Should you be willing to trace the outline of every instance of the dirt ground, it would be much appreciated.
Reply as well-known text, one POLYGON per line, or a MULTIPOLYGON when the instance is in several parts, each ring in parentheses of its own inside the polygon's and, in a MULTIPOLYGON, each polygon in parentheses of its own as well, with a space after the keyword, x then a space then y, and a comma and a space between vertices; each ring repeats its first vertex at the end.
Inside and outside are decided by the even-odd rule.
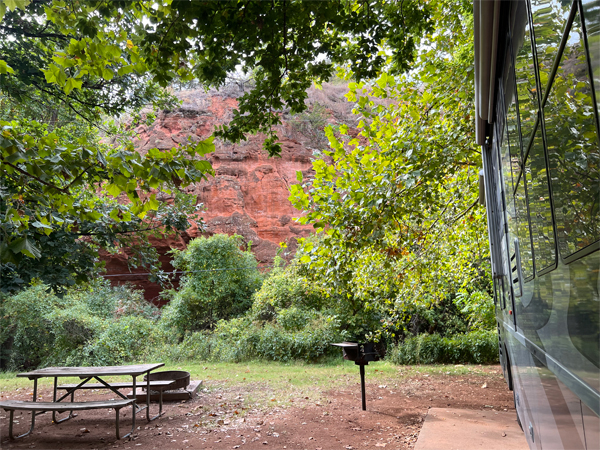
MULTIPOLYGON (((429 407, 448 407, 481 410, 514 410, 512 396, 505 383, 499 366, 483 366, 478 374, 456 375, 434 374, 420 374, 393 384, 379 385, 367 382, 367 411, 361 411, 359 376, 340 389, 323 392, 322 402, 307 401, 308 397, 289 400, 289 406, 279 406, 252 408, 247 400, 253 389, 261 389, 260 385, 247 385, 225 388, 217 382, 208 382, 193 400, 165 404, 166 415, 149 423, 145 420, 145 412, 139 414, 133 439, 116 440, 114 411, 104 410, 81 411, 77 417, 57 425, 52 424, 49 412, 37 417, 35 430, 31 436, 11 442, 7 440, 8 414, 0 409, 0 446, 4 448, 25 449, 188 449, 256 449, 341 450, 382 448, 391 449, 413 449, 429 407)), ((30 413, 15 412, 15 432, 22 433, 29 429, 30 413)), ((131 408, 124 408, 121 412, 121 430, 124 435, 131 427, 131 408)), ((18 392, 2 393, 2 399, 31 399, 31 394, 22 389, 18 392)), ((107 399, 107 391, 78 393, 87 400, 107 399)), ((51 389, 42 389, 40 401, 51 399, 51 389)), ((153 403, 151 412, 156 413, 158 405, 153 403)))

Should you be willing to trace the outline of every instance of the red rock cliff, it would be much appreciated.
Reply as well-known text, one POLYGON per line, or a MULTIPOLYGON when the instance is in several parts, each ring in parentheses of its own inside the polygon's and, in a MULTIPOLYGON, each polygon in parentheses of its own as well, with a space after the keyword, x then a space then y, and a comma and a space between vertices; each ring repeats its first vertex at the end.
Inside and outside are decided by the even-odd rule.
MULTIPOLYGON (((252 250, 261 264, 269 265, 277 252, 280 242, 286 242, 291 255, 296 250, 296 238, 307 236, 312 230, 312 226, 302 225, 292 219, 300 214, 288 201, 290 184, 296 183, 296 171, 302 171, 306 179, 312 172, 311 158, 314 150, 325 148, 326 144, 322 131, 327 122, 336 122, 340 116, 348 117, 351 107, 342 97, 346 89, 342 86, 332 86, 325 92, 312 90, 310 98, 312 103, 310 111, 298 117, 283 116, 283 126, 276 127, 282 147, 281 157, 270 158, 262 148, 264 136, 251 136, 247 141, 236 144, 216 142, 216 151, 207 157, 215 170, 215 176, 206 181, 187 187, 186 191, 195 195, 198 203, 203 204, 205 209, 202 214, 208 234, 221 233, 242 235, 246 242, 252 241, 252 250)), ((230 89, 218 92, 186 91, 179 93, 182 104, 178 110, 162 112, 151 126, 142 125, 136 128, 137 137, 134 142, 137 150, 143 153, 154 147, 162 149, 192 140, 203 140, 211 135, 215 126, 228 122, 240 91, 230 89)), ((203 234, 193 225, 183 236, 152 242, 160 254, 164 270, 171 271, 170 258, 166 253, 171 248, 183 249, 189 240, 203 234)), ((147 281, 147 277, 142 275, 110 276, 114 284, 129 280, 145 291, 146 299, 156 299, 161 287, 147 281)), ((106 261, 107 275, 128 274, 126 254, 112 255, 103 254, 102 258, 106 261)))

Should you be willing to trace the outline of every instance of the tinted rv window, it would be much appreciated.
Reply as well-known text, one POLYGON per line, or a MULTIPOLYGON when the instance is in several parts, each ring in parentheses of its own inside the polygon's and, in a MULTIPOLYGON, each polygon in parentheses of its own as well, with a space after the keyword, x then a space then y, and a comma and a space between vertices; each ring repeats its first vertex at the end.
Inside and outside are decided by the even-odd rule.
POLYGON ((522 159, 520 141, 520 136, 517 118, 516 99, 516 94, 514 84, 510 84, 507 88, 511 90, 507 96, 507 107, 506 120, 507 130, 509 137, 509 148, 512 176, 515 183, 520 173, 520 167, 522 159))
POLYGON ((583 12, 591 61, 596 97, 597 107, 600 111, 600 0, 583 0, 583 12))
POLYGON ((548 175, 546 167, 542 134, 542 127, 538 124, 530 150, 525 163, 525 171, 528 190, 528 199, 534 254, 536 265, 536 274, 555 267, 556 258, 552 219, 552 213, 549 195, 548 175))
POLYGON ((515 33, 521 33, 513 39, 515 48, 515 70, 520 121, 523 149, 527 149, 535 123, 538 111, 538 106, 536 80, 530 34, 530 27, 527 22, 523 28, 515 29, 515 33))
POLYGON ((559 0, 532 0, 531 4, 538 64, 540 81, 543 95, 550 80, 549 79, 562 37, 566 27, 567 21, 571 8, 571 1, 566 2, 559 0))
MULTIPOLYGON (((514 178, 511 161, 511 156, 509 150, 510 147, 509 142, 508 127, 508 123, 505 123, 502 139, 502 143, 500 147, 502 172, 504 179, 505 190, 506 190, 505 194, 510 197, 514 191, 514 178)), ((518 175, 518 166, 517 168, 516 175, 518 175)), ((515 138, 512 135, 511 138, 515 138)))
POLYGON ((519 240, 521 256, 523 278, 525 282, 529 281, 533 279, 534 269, 528 215, 528 211, 524 181, 524 177, 521 177, 517 185, 517 188, 515 194, 515 204, 517 219, 517 236, 519 240))
POLYGON ((600 239, 600 215, 599 211, 600 191, 600 154, 590 79, 588 71, 581 24, 577 14, 572 25, 568 41, 563 53, 544 108, 546 128, 547 147, 549 156, 559 248, 562 257, 567 257, 600 239))
MULTIPOLYGON (((514 237, 516 237, 517 220, 513 194, 514 190, 510 155, 509 150, 509 138, 507 126, 505 123, 502 142, 500 149, 502 164, 502 171, 504 182, 506 205, 506 214, 509 233, 507 237, 508 241, 508 245, 509 257, 511 261, 510 266, 512 268, 516 261, 515 252, 514 237)), ((514 281, 514 277, 510 278, 514 281)))
POLYGON ((525 187, 525 180, 521 172, 522 156, 518 118, 517 103, 516 99, 517 95, 511 52, 509 56, 507 73, 505 103, 506 101, 506 132, 508 136, 508 143, 510 159, 510 168, 512 175, 513 189, 508 196, 510 200, 507 207, 510 235, 519 239, 521 258, 521 265, 524 282, 530 281, 533 277, 534 271, 530 232, 525 187))

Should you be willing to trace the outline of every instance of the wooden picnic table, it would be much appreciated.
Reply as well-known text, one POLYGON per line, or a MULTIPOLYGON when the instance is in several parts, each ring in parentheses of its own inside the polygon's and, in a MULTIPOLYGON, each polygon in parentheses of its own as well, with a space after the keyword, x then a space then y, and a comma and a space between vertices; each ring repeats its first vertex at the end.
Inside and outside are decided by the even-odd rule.
POLYGON ((25 377, 34 381, 33 402, 19 402, 13 401, 0 403, 0 407, 11 411, 10 430, 12 439, 12 414, 15 409, 24 409, 32 411, 31 429, 17 438, 29 435, 34 429, 36 416, 52 410, 54 423, 59 423, 73 417, 73 411, 78 410, 104 408, 115 408, 117 412, 117 419, 116 426, 118 439, 119 437, 119 417, 118 413, 120 408, 131 404, 133 409, 132 420, 132 429, 125 437, 130 436, 135 428, 136 414, 146 408, 146 416, 148 421, 158 418, 162 412, 162 404, 158 415, 151 419, 149 410, 151 381, 149 375, 145 382, 140 383, 140 387, 146 384, 147 399, 145 408, 140 408, 136 403, 136 395, 132 401, 118 390, 124 387, 131 386, 135 394, 137 387, 137 377, 141 375, 147 375, 152 371, 163 366, 164 363, 115 366, 69 367, 51 367, 18 374, 17 377, 25 377), (98 387, 108 389, 115 393, 124 400, 119 401, 95 402, 74 402, 74 392, 80 389, 87 389, 86 385, 90 380, 95 380, 99 383, 98 387), (35 405, 37 398, 37 382, 39 378, 54 378, 53 402, 39 402, 39 406, 35 405), (68 392, 58 398, 58 378, 79 377, 82 381, 76 385, 60 386, 68 392), (109 383, 102 379, 111 376, 132 376, 132 383, 109 383), (56 420, 56 413, 65 412, 69 410, 69 416, 60 420, 56 420), (60 403, 66 398, 71 396, 71 402, 60 403))

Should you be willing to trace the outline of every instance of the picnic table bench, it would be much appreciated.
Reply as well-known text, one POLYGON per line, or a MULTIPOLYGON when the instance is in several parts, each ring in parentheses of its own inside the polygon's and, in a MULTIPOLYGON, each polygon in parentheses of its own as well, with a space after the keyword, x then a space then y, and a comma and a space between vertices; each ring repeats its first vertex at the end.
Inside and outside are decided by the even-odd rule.
POLYGON ((75 367, 51 367, 30 372, 18 374, 17 377, 26 377, 34 381, 33 401, 22 401, 12 400, 0 402, 0 408, 10 412, 9 439, 15 439, 12 432, 14 411, 18 410, 31 411, 31 426, 28 432, 15 437, 19 438, 29 435, 34 429, 36 416, 48 412, 52 412, 53 423, 59 423, 74 417, 73 411, 97 409, 116 409, 116 431, 117 439, 120 439, 119 427, 119 413, 121 408, 132 405, 132 429, 125 437, 129 436, 134 432, 137 413, 145 409, 148 422, 162 415, 162 391, 168 388, 167 381, 150 380, 148 376, 152 370, 163 366, 163 363, 152 364, 121 366, 75 367), (74 402, 74 392, 80 389, 108 389, 120 396, 121 400, 74 402), (54 377, 53 402, 37 402, 37 386, 38 378, 49 377, 54 377), (131 387, 135 391, 137 386, 145 386, 147 391, 147 399, 145 408, 140 408, 136 402, 136 398, 130 399, 121 393, 119 389, 131 387), (161 401, 159 414, 151 419, 149 413, 151 388, 161 392, 161 401), (131 382, 119 383, 108 383, 101 378, 108 376, 132 376, 131 382), (79 377, 82 381, 78 384, 72 384, 58 385, 58 377, 79 377), (69 412, 69 416, 60 420, 56 420, 56 413, 69 412), (146 373, 148 380, 138 383, 136 377, 146 373), (67 390, 65 394, 57 399, 57 390, 67 390), (62 402, 66 397, 70 397, 71 402, 62 402), (93 379, 99 383, 88 384, 93 379))
MULTIPOLYGON (((135 403, 134 399, 126 399, 128 400, 72 402, 67 403, 49 402, 35 402, 10 400, 0 402, 0 407, 9 412, 10 416, 8 429, 9 439, 14 440, 13 429, 14 410, 18 410, 31 411, 33 416, 49 412, 58 412, 86 410, 111 408, 109 409, 115 409, 116 415, 116 437, 120 440, 120 426, 119 428, 120 409, 135 403)), ((33 429, 34 423, 28 433, 16 437, 18 438, 30 434, 33 429)), ((128 436, 134 431, 134 423, 132 420, 132 428, 128 436)))

